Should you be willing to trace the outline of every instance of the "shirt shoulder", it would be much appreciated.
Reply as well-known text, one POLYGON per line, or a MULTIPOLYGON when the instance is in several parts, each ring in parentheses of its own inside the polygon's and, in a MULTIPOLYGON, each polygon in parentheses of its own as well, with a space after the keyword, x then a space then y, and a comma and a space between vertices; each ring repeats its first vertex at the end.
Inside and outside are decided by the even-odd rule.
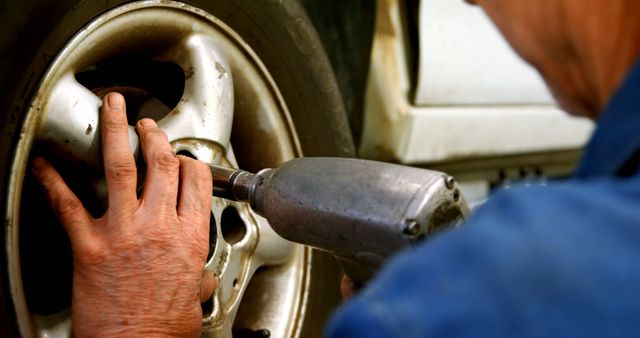
POLYGON ((421 247, 402 254, 391 261, 372 284, 337 314, 329 329, 329 337, 460 337, 465 336, 482 337, 597 336, 610 336, 612 332, 631 335, 640 331, 640 325, 634 320, 640 313, 640 297, 636 291, 640 278, 640 188, 640 182, 602 179, 591 181, 574 181, 543 187, 512 189, 498 193, 463 226, 429 239, 421 247))

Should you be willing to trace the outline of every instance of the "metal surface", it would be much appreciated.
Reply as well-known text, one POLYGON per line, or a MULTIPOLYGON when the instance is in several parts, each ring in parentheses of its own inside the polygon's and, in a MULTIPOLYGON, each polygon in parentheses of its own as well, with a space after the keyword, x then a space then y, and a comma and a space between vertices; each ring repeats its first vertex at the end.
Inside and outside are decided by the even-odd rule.
POLYGON ((469 211, 456 182, 452 177, 440 172, 402 167, 379 162, 338 158, 297 158, 286 163, 280 168, 263 170, 256 174, 216 165, 209 165, 214 183, 213 195, 236 201, 248 201, 254 211, 266 218, 274 230, 286 239, 302 244, 310 245, 335 255, 342 263, 345 271, 352 280, 361 283, 370 278, 389 256, 441 229, 461 223, 469 211), (403 176, 399 181, 394 175, 403 176))
POLYGON ((243 170, 235 169, 217 165, 210 164, 209 167, 212 175, 213 185, 213 195, 219 197, 225 198, 230 200, 246 202, 250 201, 250 191, 256 175, 250 173, 243 170))
POLYGON ((400 166, 381 162, 339 158, 298 158, 287 162, 277 169, 266 169, 256 174, 216 165, 209 165, 214 181, 214 195, 237 201, 249 201, 254 211, 266 218, 274 230, 284 238, 301 244, 310 245, 338 256, 352 280, 363 283, 393 254, 444 228, 460 224, 468 214, 468 207, 454 178, 441 172, 400 166))
MULTIPOLYGON (((187 151, 200 160, 230 166, 238 166, 230 141, 235 103, 235 121, 244 127, 236 137, 244 142, 258 142, 269 158, 248 156, 244 161, 259 167, 274 166, 301 153, 286 107, 266 69, 247 45, 219 20, 196 8, 169 1, 142 1, 124 5, 102 15, 74 36, 52 62, 50 69, 43 79, 26 118, 14 159, 8 197, 8 217, 13 221, 6 228, 9 280, 19 326, 23 336, 61 337, 70 335, 68 312, 45 316, 30 313, 26 305, 21 273, 19 240, 21 196, 29 154, 35 139, 49 141, 61 153, 95 166, 99 164, 97 113, 99 99, 74 79, 75 73, 101 61, 128 54, 143 55, 150 60, 170 61, 178 64, 185 72, 184 92, 180 101, 158 124, 167 132, 175 152, 187 151)), ((221 285, 212 298, 213 307, 210 315, 203 319, 205 336, 230 337, 234 323, 248 329, 268 329, 272 337, 297 337, 298 322, 305 314, 305 287, 310 270, 310 250, 289 243, 275 234, 264 219, 250 211, 246 204, 214 199, 212 203, 212 223, 217 234, 214 251, 206 267, 220 276, 221 285), (260 306, 270 311, 257 311, 253 317, 234 320, 241 304, 244 309, 260 306), (252 278, 259 267, 264 267, 257 276, 270 275, 267 282, 263 277, 251 285, 251 299, 243 297, 252 278), (232 219, 225 218, 228 210, 237 216, 232 219), (241 234, 236 238, 224 238, 225 234, 241 234), (274 295, 272 299, 264 300, 263 294, 274 295)))
MULTIPOLYGON (((217 144, 223 149, 228 148, 233 118, 233 82, 227 59, 216 42, 210 37, 196 30, 191 31, 190 26, 192 19, 187 16, 173 15, 175 21, 170 22, 163 18, 163 29, 155 32, 155 38, 162 43, 163 51, 156 53, 152 59, 176 63, 185 71, 184 93, 181 100, 169 114, 158 122, 159 127, 165 131, 170 141, 185 139, 206 140, 217 144)), ((45 99, 48 102, 37 138, 55 143, 57 149, 64 149, 70 156, 94 165, 100 162, 100 141, 98 123, 98 108, 102 101, 89 90, 76 81, 74 75, 84 67, 91 65, 101 60, 110 51, 89 51, 82 53, 71 53, 65 62, 69 65, 66 73, 54 85, 45 99)), ((123 49, 133 51, 137 47, 130 46, 136 41, 142 43, 148 36, 148 25, 151 20, 157 20, 161 12, 151 10, 145 11, 133 11, 129 14, 112 18, 83 38, 82 44, 89 46, 104 46, 113 44, 114 35, 126 30, 127 42, 123 41, 123 49)), ((138 142, 135 131, 131 126, 129 131, 132 148, 136 150, 138 142)))
POLYGON ((395 165, 386 163, 342 158, 298 158, 285 163, 280 168, 262 171, 250 182, 249 197, 253 209, 268 220, 275 231, 283 237, 294 242, 306 244, 336 255, 341 259, 346 272, 355 281, 364 282, 392 255, 402 249, 414 245, 431 234, 446 227, 458 225, 468 215, 468 209, 457 184, 450 176, 440 172, 395 165))
MULTIPOLYGON (((72 159, 82 161, 93 167, 101 167, 102 159, 100 141, 100 135, 98 126, 99 120, 98 108, 103 101, 87 88, 78 83, 72 73, 68 73, 57 82, 50 93, 48 110, 43 112, 44 118, 36 135, 38 139, 52 143, 62 156, 72 159)), ((134 128, 129 126, 129 141, 133 153, 137 153, 139 144, 134 128)))

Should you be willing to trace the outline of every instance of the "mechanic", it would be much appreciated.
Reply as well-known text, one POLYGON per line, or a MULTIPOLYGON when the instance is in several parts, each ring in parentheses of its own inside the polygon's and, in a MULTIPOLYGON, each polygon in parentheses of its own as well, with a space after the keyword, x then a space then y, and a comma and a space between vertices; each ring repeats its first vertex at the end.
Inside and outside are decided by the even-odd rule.
MULTIPOLYGON (((574 337, 637 336, 640 332, 640 178, 640 64, 635 64, 640 56, 640 2, 636 0, 467 0, 482 6, 520 55, 539 70, 562 107, 569 112, 594 119, 599 123, 573 179, 541 187, 517 188, 497 193, 463 227, 441 234, 419 248, 396 257, 371 284, 348 302, 336 315, 328 330, 329 337, 517 337, 570 336, 574 337)), ((74 262, 72 313, 74 336, 197 336, 201 328, 200 300, 210 296, 218 281, 203 271, 208 245, 207 237, 211 183, 207 167, 197 161, 174 155, 165 135, 152 120, 145 119, 136 124, 148 169, 142 197, 136 197, 136 166, 129 150, 124 100, 118 93, 106 96, 101 112, 104 161, 109 194, 109 210, 101 219, 92 219, 52 166, 40 157, 33 162, 34 173, 44 187, 71 239, 74 262)))

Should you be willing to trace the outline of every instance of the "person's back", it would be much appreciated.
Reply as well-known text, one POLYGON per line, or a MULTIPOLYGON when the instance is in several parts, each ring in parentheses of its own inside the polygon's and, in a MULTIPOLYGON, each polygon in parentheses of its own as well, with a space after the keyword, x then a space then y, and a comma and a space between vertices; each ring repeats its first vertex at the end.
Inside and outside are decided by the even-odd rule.
POLYGON ((575 113, 598 118, 598 126, 574 178, 534 187, 518 187, 496 193, 464 226, 435 237, 413 252, 403 254, 388 265, 379 278, 338 313, 329 330, 329 337, 543 337, 549 336, 578 337, 636 337, 640 332, 640 239, 640 112, 640 63, 632 69, 631 65, 640 57, 640 28, 640 4, 633 1, 606 1, 600 0, 480 1, 485 8, 521 54, 540 70, 563 106, 575 113), (613 92, 628 72, 628 78, 611 100, 613 92), (601 115, 605 102, 611 102, 601 115))

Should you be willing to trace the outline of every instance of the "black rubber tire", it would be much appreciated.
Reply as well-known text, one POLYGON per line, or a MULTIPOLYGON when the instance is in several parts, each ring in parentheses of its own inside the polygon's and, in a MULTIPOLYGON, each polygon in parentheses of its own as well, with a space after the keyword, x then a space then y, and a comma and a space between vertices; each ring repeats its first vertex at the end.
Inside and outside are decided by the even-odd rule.
MULTIPOLYGON (((227 24, 249 43, 269 70, 285 99, 306 156, 337 156, 350 157, 354 155, 354 147, 339 90, 332 70, 322 45, 304 10, 296 0, 190 0, 185 2, 209 12, 227 24)), ((33 94, 48 65, 69 38, 95 17, 112 8, 130 1, 122 0, 61 0, 57 1, 39 0, 10 0, 0 2, 0 22, 4 23, 0 37, 0 117, 0 188, 2 203, 0 213, 5 224, 0 236, 4 244, 7 227, 13 226, 12 220, 7 218, 6 201, 9 170, 22 123, 33 94)), ((311 296, 307 305, 307 316, 301 328, 301 337, 319 337, 327 317, 339 301, 339 267, 332 258, 324 254, 314 254, 310 290, 311 296)), ((9 294, 6 249, 1 252, 0 299, 0 337, 18 336, 13 304, 9 294)))
POLYGON ((377 0, 301 0, 323 43, 332 65, 342 96, 349 121, 352 135, 357 148, 360 143, 364 119, 365 94, 370 65, 370 60, 375 27, 377 0))

